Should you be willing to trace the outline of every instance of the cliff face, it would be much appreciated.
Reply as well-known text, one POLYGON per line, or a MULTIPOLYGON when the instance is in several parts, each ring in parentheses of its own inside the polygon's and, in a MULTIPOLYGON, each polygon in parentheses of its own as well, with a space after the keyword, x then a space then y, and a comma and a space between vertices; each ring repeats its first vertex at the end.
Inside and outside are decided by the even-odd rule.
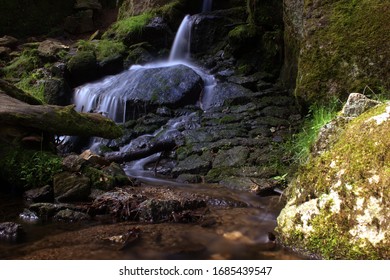
POLYGON ((344 98, 351 92, 362 92, 366 86, 370 87, 377 95, 389 89, 390 85, 390 63, 388 58, 390 54, 390 7, 389 1, 371 0, 329 0, 325 1, 313 0, 302 0, 296 1, 284 0, 285 39, 286 49, 286 56, 284 68, 282 75, 283 81, 293 89, 296 81, 295 95, 310 103, 317 100, 325 101, 334 96, 344 98))

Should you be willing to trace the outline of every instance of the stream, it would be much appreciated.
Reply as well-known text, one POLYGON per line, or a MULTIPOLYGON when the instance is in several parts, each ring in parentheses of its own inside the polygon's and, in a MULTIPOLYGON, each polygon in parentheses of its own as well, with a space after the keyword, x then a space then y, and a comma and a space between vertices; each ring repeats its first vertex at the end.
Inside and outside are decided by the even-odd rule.
POLYGON ((276 225, 276 218, 283 205, 278 196, 260 197, 246 193, 232 192, 217 186, 172 184, 163 186, 161 181, 153 181, 159 185, 148 183, 136 188, 132 188, 132 192, 159 198, 164 197, 177 198, 194 197, 201 198, 207 201, 207 206, 199 209, 199 221, 184 223, 144 223, 128 221, 118 222, 109 216, 96 217, 92 220, 85 222, 66 223, 37 221, 29 222, 20 219, 19 214, 26 205, 22 200, 9 196, 1 196, 0 203, 0 222, 13 220, 21 223, 26 233, 26 238, 18 243, 0 242, 0 259, 303 259, 303 256, 283 248, 275 242, 273 232, 276 225), (129 233, 135 233, 134 240, 125 245, 122 239, 129 233))

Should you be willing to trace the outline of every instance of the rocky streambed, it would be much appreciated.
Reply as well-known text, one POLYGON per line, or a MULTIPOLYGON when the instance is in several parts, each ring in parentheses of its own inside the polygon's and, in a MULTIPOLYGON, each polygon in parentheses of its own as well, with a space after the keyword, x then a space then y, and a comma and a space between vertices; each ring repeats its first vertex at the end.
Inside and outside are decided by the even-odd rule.
MULTIPOLYGON (((217 186, 194 185, 178 187, 166 186, 143 186, 126 187, 102 194, 90 203, 68 205, 62 204, 35 203, 25 207, 29 207, 17 218, 15 211, 9 213, 8 218, 12 217, 21 224, 18 240, 0 243, 2 259, 297 259, 301 256, 283 249, 275 243, 274 229, 276 225, 275 219, 283 205, 277 196, 264 198, 253 195, 231 192, 217 186), (38 213, 37 219, 31 216, 32 209, 38 213)), ((19 200, 14 205, 22 206, 19 200)))
POLYGON ((293 252, 284 249, 276 243, 274 232, 277 217, 285 202, 279 195, 283 182, 274 178, 281 173, 275 165, 283 156, 280 146, 299 125, 300 116, 293 99, 287 92, 259 79, 239 77, 232 78, 236 83, 226 81, 216 86, 213 109, 203 110, 197 105, 189 105, 176 109, 162 106, 124 124, 125 136, 113 141, 93 139, 95 152, 87 151, 79 155, 74 153, 64 157, 61 172, 54 176, 53 185, 25 192, 25 200, 17 202, 12 208, 10 215, 4 215, 2 222, 17 222, 1 224, 6 230, 2 230, 2 259, 278 259, 303 258, 293 252), (218 95, 218 88, 224 93, 233 88, 232 94, 218 95), (139 155, 140 160, 130 161, 135 155, 139 155))

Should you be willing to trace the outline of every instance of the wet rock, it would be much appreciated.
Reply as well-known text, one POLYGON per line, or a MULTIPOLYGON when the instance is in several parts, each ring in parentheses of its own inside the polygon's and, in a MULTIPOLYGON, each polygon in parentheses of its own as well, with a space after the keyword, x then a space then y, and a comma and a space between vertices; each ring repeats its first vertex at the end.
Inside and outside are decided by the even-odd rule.
POLYGON ((209 170, 211 166, 211 163, 212 159, 210 154, 206 153, 200 156, 198 155, 192 155, 187 158, 183 160, 178 162, 177 166, 172 170, 173 175, 176 176, 183 173, 198 174, 203 174, 209 170))
POLYGON ((90 179, 84 175, 67 172, 61 172, 63 173, 56 174, 53 179, 54 195, 55 199, 60 202, 66 202, 83 201, 87 200, 90 193, 90 179))
POLYGON ((5 223, 0 223, 0 240, 2 240, 14 242, 21 241, 23 238, 25 234, 22 225, 12 222, 3 222, 5 223))
MULTIPOLYGON (((142 114, 155 111, 158 107, 165 106, 171 108, 176 108, 191 104, 195 104, 198 100, 203 87, 203 80, 195 71, 188 67, 183 65, 174 65, 176 66, 152 68, 144 67, 129 70, 115 76, 108 77, 102 81, 79 88, 75 93, 75 99, 79 94, 88 95, 92 98, 101 98, 103 102, 112 103, 114 99, 122 101, 117 103, 117 111, 109 113, 111 118, 119 121, 133 119, 142 114), (109 96, 106 92, 110 92, 109 96)), ((88 104, 80 104, 80 106, 84 106, 86 110, 97 110, 88 104)), ((93 62, 93 58, 89 59, 90 55, 86 53, 88 60, 88 65, 93 62)))
POLYGON ((215 44, 221 41, 225 40, 230 28, 234 22, 240 22, 245 21, 246 14, 244 10, 236 9, 230 9, 224 10, 215 11, 211 13, 203 14, 197 14, 192 16, 191 19, 193 22, 193 28, 191 34, 191 52, 196 53, 200 53, 207 52, 212 49, 215 44))
POLYGON ((23 212, 19 214, 19 219, 23 220, 25 222, 32 223, 36 223, 39 219, 38 215, 34 212, 28 209, 24 209, 24 211, 23 212))
POLYGON ((73 210, 69 209, 63 209, 65 210, 61 210, 58 212, 53 216, 53 220, 57 221, 66 222, 75 222, 89 220, 90 218, 90 216, 88 214, 73 210))
POLYGON ((224 106, 226 101, 229 99, 239 97, 243 97, 247 95, 251 95, 252 91, 241 86, 236 84, 230 83, 218 83, 214 89, 213 94, 210 101, 207 104, 206 108, 214 107, 220 107, 224 106))
POLYGON ((59 211, 69 209, 75 211, 82 212, 86 212, 86 208, 83 206, 79 206, 71 204, 59 203, 34 203, 29 206, 28 210, 35 214, 37 216, 41 219, 46 221, 52 219, 59 211))
POLYGON ((173 40, 173 33, 166 21, 161 17, 155 17, 146 25, 142 33, 143 41, 149 42, 152 46, 159 48, 165 48, 170 47, 170 45, 173 40))
POLYGON ((380 104, 381 104, 381 102, 367 98, 366 96, 360 93, 351 93, 349 96, 347 101, 342 110, 342 113, 344 117, 354 118, 360 115, 369 109, 380 104))
POLYGON ((53 187, 52 187, 48 185, 41 188, 28 190, 24 194, 25 199, 34 203, 43 202, 52 202, 54 198, 53 187))

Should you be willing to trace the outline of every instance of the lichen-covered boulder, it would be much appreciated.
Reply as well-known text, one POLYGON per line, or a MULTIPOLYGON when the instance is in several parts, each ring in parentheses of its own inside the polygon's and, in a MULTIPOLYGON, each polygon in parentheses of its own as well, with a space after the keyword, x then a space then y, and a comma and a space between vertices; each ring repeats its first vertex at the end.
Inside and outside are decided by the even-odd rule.
POLYGON ((389 138, 390 122, 390 102, 371 109, 348 123, 332 147, 319 155, 310 159, 308 163, 299 170, 297 177, 287 190, 288 202, 278 218, 278 225, 277 229, 280 241, 288 246, 303 250, 312 254, 316 254, 325 259, 390 259, 390 224, 388 218, 390 214, 390 142, 389 138))

